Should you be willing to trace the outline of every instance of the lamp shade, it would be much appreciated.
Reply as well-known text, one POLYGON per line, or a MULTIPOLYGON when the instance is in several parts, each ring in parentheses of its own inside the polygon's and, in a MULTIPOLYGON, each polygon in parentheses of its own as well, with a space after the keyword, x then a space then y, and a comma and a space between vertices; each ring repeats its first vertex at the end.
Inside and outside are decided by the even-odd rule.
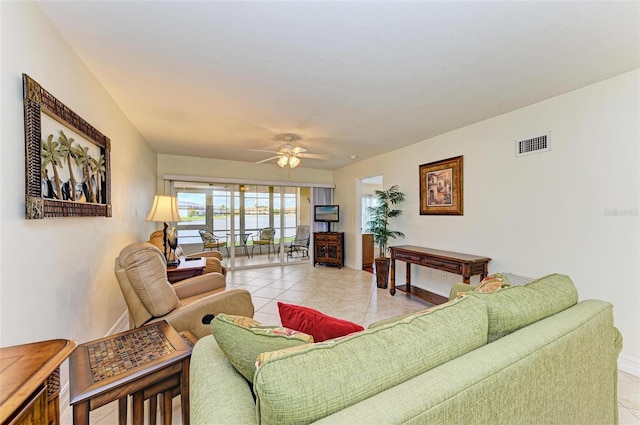
POLYGON ((145 221, 160 222, 177 222, 181 220, 177 204, 177 198, 172 196, 162 195, 155 195, 152 207, 145 221))
POLYGON ((287 156, 282 155, 278 160, 277 163, 280 167, 283 167, 287 165, 288 161, 288 160, 287 156))
POLYGON ((296 156, 291 156, 291 157, 289 160, 289 164, 290 168, 294 168, 298 166, 300 163, 300 159, 296 156))

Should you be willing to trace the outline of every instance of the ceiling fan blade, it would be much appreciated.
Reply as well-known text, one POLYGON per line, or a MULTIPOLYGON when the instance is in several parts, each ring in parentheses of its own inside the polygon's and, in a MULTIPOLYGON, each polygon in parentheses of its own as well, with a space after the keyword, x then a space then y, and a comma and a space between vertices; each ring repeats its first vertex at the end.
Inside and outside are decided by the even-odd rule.
POLYGON ((278 154, 280 152, 276 151, 269 150, 251 149, 247 149, 247 151, 256 152, 262 152, 278 154))
POLYGON ((297 155, 298 157, 305 158, 317 159, 326 160, 330 159, 330 156, 326 155, 313 154, 307 153, 301 153, 297 155))
POLYGON ((294 148, 293 149, 293 153, 298 154, 305 152, 308 150, 302 147, 298 146, 294 148))
POLYGON ((255 162, 255 164, 259 164, 267 162, 274 159, 280 158, 280 156, 273 156, 275 157, 271 157, 257 162, 255 162))

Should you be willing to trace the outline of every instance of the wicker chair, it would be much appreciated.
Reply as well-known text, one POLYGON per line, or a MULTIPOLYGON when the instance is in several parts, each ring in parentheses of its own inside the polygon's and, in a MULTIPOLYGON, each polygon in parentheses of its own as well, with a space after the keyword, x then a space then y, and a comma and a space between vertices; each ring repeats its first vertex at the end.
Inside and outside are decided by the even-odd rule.
POLYGON ((226 290, 225 277, 218 273, 209 273, 182 280, 173 285, 168 282, 166 272, 166 260, 160 249, 149 243, 133 243, 124 248, 115 260, 115 274, 128 307, 130 328, 135 328, 154 321, 165 320, 177 331, 183 333, 190 332, 197 338, 211 334, 209 323, 211 316, 221 313, 253 317, 254 311, 250 293, 246 290, 234 289, 226 290))

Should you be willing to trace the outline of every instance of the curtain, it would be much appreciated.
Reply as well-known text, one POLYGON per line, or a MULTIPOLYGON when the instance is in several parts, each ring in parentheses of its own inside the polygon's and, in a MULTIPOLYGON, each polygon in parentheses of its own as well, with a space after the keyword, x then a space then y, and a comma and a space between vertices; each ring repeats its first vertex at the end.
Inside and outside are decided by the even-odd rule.
POLYGON ((312 228, 314 232, 322 232, 327 231, 327 223, 317 222, 313 221, 313 212, 315 208, 315 205, 329 205, 333 204, 333 188, 322 188, 316 187, 311 189, 311 196, 312 198, 310 214, 312 214, 310 218, 310 222, 313 223, 312 228))

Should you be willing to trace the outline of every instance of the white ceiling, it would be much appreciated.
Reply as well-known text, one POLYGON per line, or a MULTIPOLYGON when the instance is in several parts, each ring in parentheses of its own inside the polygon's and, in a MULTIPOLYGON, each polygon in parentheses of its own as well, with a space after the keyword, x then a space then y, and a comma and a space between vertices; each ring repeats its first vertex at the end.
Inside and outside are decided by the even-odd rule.
POLYGON ((39 5, 145 138, 160 153, 254 162, 271 155, 247 149, 276 149, 283 143, 273 139, 275 134, 292 132, 304 138, 297 143, 313 153, 331 155, 330 161, 303 159, 302 167, 334 169, 364 158, 371 157, 640 67, 640 2, 589 1, 549 2, 366 1, 236 2, 203 1, 38 1, 39 5))

